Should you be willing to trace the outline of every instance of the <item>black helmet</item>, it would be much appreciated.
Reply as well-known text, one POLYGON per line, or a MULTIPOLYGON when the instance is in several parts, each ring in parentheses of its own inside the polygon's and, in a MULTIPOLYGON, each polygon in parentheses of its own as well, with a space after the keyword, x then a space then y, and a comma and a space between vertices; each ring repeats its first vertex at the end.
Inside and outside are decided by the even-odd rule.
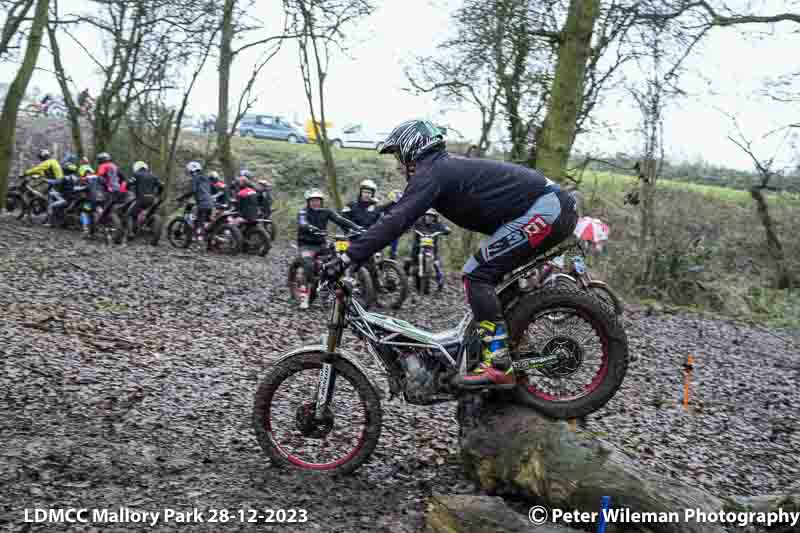
POLYGON ((38 156, 41 161, 44 161, 50 159, 51 155, 50 151, 46 149, 41 149, 39 152, 38 156))
POLYGON ((399 161, 406 166, 415 162, 424 155, 431 152, 444 149, 445 145, 444 134, 429 121, 419 120, 409 120, 395 127, 385 140, 379 152, 381 154, 393 153, 397 155, 399 161))

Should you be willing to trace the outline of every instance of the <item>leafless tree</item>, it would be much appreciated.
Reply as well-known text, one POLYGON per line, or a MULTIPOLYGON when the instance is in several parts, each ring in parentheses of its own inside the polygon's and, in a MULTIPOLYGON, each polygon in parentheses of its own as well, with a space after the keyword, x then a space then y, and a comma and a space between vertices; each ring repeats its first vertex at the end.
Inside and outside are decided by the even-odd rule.
POLYGON ((12 54, 22 47, 24 40, 24 33, 21 31, 25 20, 34 4, 34 0, 0 0, 0 16, 2 16, 2 26, 0 26, 0 61, 9 59, 12 54))
POLYGON ((240 121, 248 110, 253 106, 257 99, 253 93, 256 80, 264 68, 280 49, 284 41, 291 36, 287 34, 285 25, 282 33, 260 37, 253 37, 252 33, 256 30, 263 32, 263 23, 250 14, 256 1, 246 3, 242 0, 225 0, 220 15, 218 79, 218 109, 216 125, 217 141, 216 157, 220 160, 227 184, 235 177, 236 169, 231 147, 231 139, 240 121), (243 52, 260 48, 261 54, 253 66, 250 76, 237 102, 237 106, 231 119, 231 106, 230 81, 233 65, 243 52))
POLYGON ((47 25, 49 0, 37 0, 23 61, 18 70, 16 75, 9 88, 0 113, 0 211, 5 207, 6 197, 8 185, 7 178, 13 156, 18 111, 37 62, 43 36, 47 25))
MULTIPOLYGON (((757 156, 752 142, 742 131, 735 117, 731 117, 736 131, 735 135, 731 135, 727 138, 738 147, 752 160, 759 177, 758 183, 753 184, 749 191, 756 205, 759 218, 765 231, 767 248, 770 256, 775 266, 777 277, 776 284, 778 289, 790 289, 793 285, 792 275, 787 262, 782 244, 775 228, 775 224, 769 212, 769 206, 763 191, 776 191, 777 189, 771 185, 770 181, 781 172, 775 169, 777 152, 771 157, 765 159, 757 156)), ((779 132, 779 131, 767 133, 766 137, 779 132)), ((781 128, 788 134, 790 128, 781 128)))
POLYGON ((335 50, 344 51, 348 26, 373 12, 374 8, 368 0, 283 0, 290 18, 292 31, 298 35, 299 55, 301 73, 312 122, 315 128, 316 138, 324 160, 329 190, 337 209, 341 209, 343 204, 339 193, 335 163, 331 147, 328 139, 325 112, 325 83, 330 67, 331 59, 335 50))

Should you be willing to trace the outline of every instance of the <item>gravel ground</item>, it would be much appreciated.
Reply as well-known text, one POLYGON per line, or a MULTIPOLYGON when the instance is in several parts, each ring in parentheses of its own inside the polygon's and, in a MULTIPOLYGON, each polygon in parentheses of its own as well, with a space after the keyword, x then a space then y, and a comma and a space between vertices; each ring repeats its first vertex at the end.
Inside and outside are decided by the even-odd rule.
MULTIPOLYGON (((240 523, 237 515, 227 524, 192 524, 190 531, 259 529, 289 531, 421 531, 425 499, 431 492, 472 493, 459 464, 453 403, 425 408, 384 402, 384 429, 375 455, 353 476, 334 480, 271 467, 255 441, 250 422, 253 395, 260 378, 273 360, 287 349, 318 342, 328 312, 318 305, 303 315, 290 306, 283 280, 293 250, 282 239, 266 259, 217 257, 202 252, 174 250, 165 241, 157 248, 135 243, 125 248, 82 242, 76 233, 31 227, 2 214, 0 222, 0 348, 4 372, 0 373, 0 528, 5 531, 92 531, 91 527, 44 526, 24 523, 24 509, 69 507, 155 510, 305 508, 308 522, 285 526, 240 523)), ((798 479, 800 440, 798 425, 800 363, 794 347, 761 329, 686 314, 648 314, 635 309, 625 318, 632 351, 639 357, 615 399, 588 420, 588 426, 655 471, 723 495, 752 495, 781 491, 798 479), (690 411, 681 409, 683 361, 690 352, 696 357, 690 411)), ((454 325, 464 309, 460 285, 455 277, 441 297, 407 303, 397 315, 434 330, 454 325)), ((139 531, 151 528, 128 524, 103 531, 139 531)), ((185 525, 172 523, 157 530, 187 530, 185 525)), ((797 332, 778 332, 797 343, 797 332)))

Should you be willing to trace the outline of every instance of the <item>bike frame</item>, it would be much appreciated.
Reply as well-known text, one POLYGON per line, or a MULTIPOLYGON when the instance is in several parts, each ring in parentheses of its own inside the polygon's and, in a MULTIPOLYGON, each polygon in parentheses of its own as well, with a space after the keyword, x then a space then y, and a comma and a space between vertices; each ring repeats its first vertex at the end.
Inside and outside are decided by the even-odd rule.
MULTIPOLYGON (((317 409, 315 417, 321 418, 325 408, 332 397, 335 386, 335 370, 329 360, 336 357, 344 357, 361 368, 357 361, 338 350, 345 328, 349 326, 366 341, 367 350, 378 365, 390 377, 394 371, 377 352, 376 347, 382 345, 429 350, 448 368, 457 370, 460 375, 466 375, 468 355, 465 342, 473 316, 471 310, 467 310, 455 328, 437 332, 433 332, 421 329, 408 322, 393 317, 366 311, 352 296, 352 280, 344 278, 334 283, 335 298, 329 317, 327 334, 323 339, 322 345, 326 354, 318 383, 316 401, 317 409), (458 346, 458 353, 454 359, 448 348, 458 346), (413 341, 398 341, 404 337, 413 341)), ((510 273, 495 289, 498 295, 513 289, 521 278, 575 246, 571 243, 555 247, 553 251, 510 273)), ((540 357, 536 364, 544 365, 558 356, 540 357)), ((506 311, 515 305, 512 300, 506 311)), ((310 346, 300 352, 311 351, 310 346)), ((393 396, 391 389, 387 392, 393 396)))

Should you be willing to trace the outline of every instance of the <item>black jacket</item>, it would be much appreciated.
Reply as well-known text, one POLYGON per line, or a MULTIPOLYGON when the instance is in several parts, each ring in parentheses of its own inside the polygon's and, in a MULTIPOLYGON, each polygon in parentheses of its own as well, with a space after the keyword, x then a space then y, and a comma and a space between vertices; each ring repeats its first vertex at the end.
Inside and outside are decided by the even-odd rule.
POLYGON ((391 203, 380 205, 374 200, 363 202, 358 200, 350 203, 344 207, 341 213, 344 217, 348 219, 362 227, 367 228, 375 224, 386 210, 395 203, 391 203))
POLYGON ((560 190, 559 186, 539 172, 530 168, 506 162, 479 158, 472 159, 452 157, 444 151, 432 154, 418 161, 415 172, 410 178, 402 197, 382 218, 356 241, 351 244, 347 254, 354 262, 363 262, 411 227, 431 207, 437 210, 440 214, 460 227, 490 236, 502 225, 522 215, 543 194, 560 190))
POLYGON ((325 237, 316 233, 319 231, 327 231, 327 224, 332 221, 341 228, 358 229, 362 229, 357 225, 343 217, 333 210, 325 208, 315 209, 305 208, 298 211, 298 244, 317 245, 325 244, 325 237))
POLYGON ((163 188, 159 178, 148 171, 140 171, 133 174, 133 179, 130 180, 130 186, 132 191, 135 192, 137 199, 141 198, 146 195, 160 195, 163 188))

